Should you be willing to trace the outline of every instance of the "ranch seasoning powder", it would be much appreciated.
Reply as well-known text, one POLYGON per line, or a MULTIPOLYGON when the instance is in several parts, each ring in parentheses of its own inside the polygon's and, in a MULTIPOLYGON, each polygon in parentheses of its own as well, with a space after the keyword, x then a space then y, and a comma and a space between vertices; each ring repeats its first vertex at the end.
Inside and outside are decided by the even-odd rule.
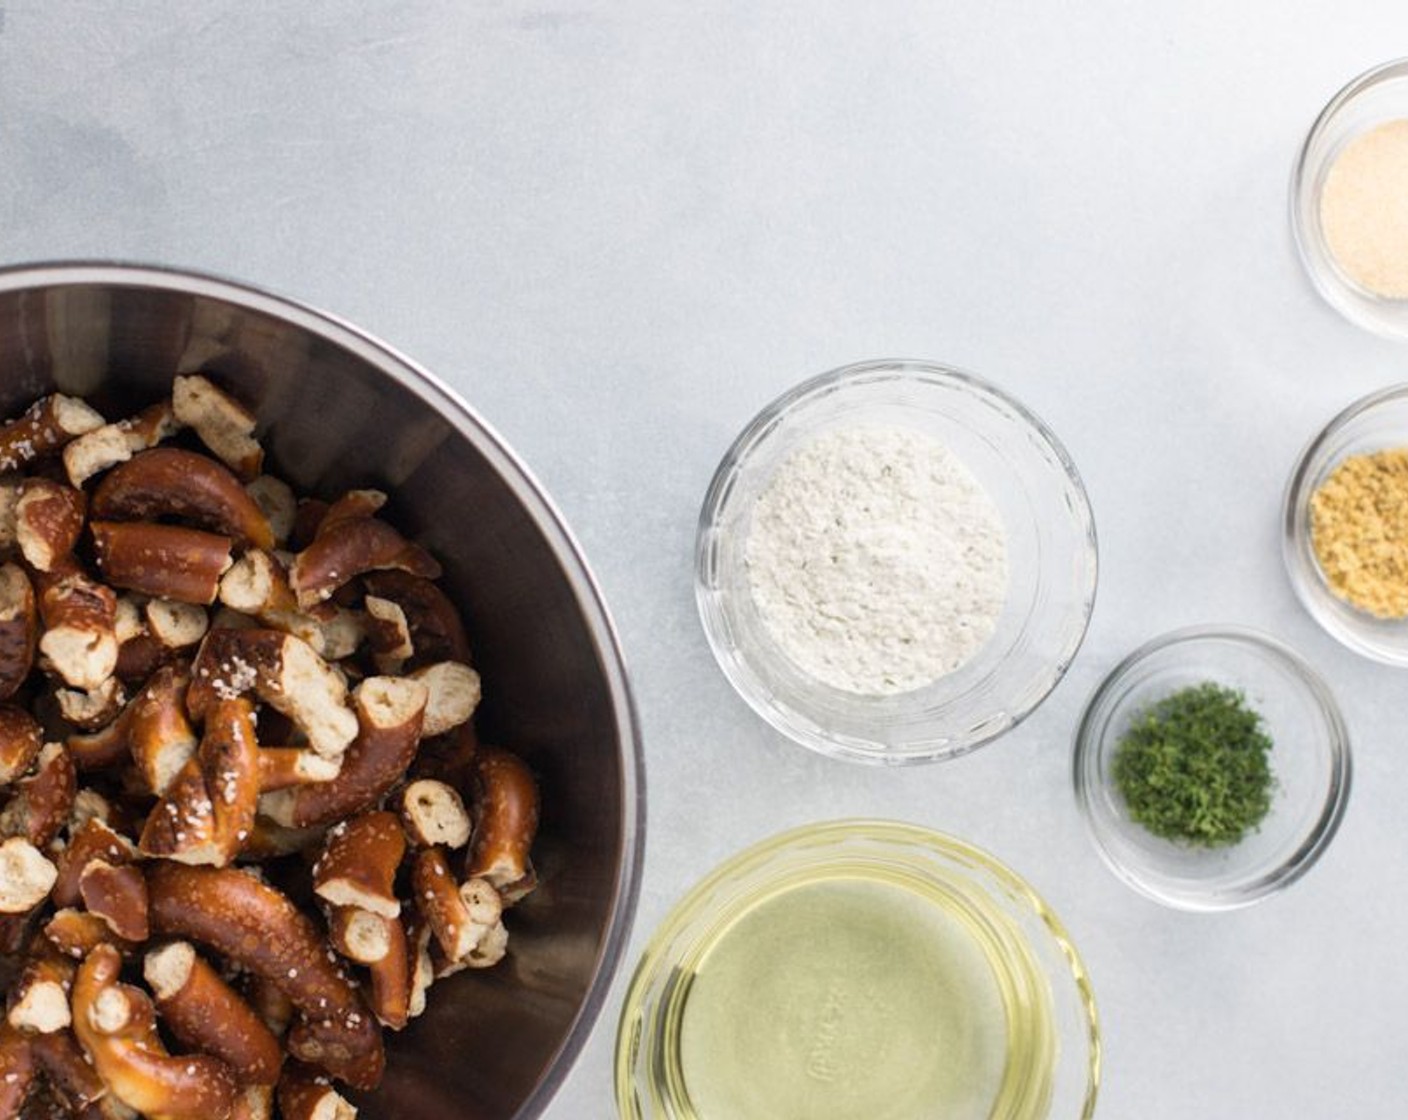
POLYGON ((858 426, 822 434, 788 455, 757 500, 744 549, 751 593, 765 627, 789 659, 808 674, 833 687, 860 694, 890 695, 924 686, 964 665, 993 634, 1008 592, 1007 535, 996 504, 959 459, 940 441, 916 430, 894 426, 858 426))

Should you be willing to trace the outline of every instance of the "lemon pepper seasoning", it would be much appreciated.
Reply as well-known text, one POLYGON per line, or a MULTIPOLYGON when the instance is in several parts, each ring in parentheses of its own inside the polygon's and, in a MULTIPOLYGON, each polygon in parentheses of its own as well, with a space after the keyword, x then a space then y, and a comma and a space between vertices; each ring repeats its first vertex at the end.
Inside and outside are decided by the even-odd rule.
POLYGON ((1332 592, 1355 607, 1382 618, 1408 618, 1408 448, 1396 448, 1349 456, 1338 465, 1312 495, 1310 503, 1312 545, 1321 570, 1332 592))

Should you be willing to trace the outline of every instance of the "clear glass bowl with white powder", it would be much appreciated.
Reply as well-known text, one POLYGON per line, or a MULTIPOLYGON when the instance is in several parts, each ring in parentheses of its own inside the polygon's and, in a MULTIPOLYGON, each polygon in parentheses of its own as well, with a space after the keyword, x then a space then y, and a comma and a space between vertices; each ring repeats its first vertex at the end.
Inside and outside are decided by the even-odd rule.
POLYGON ((1031 712, 1058 682, 1082 641, 1096 590, 1097 551, 1093 520, 1082 484, 1065 450, 1040 420, 996 387, 963 372, 923 361, 885 360, 849 366, 809 379, 763 409, 725 454, 704 501, 696 549, 696 595, 706 635, 726 676, 762 717, 796 741, 831 756, 883 764, 919 763, 957 756, 988 741, 1031 712))
POLYGON ((1291 194, 1291 224, 1296 244, 1310 278, 1324 299, 1355 324, 1388 337, 1408 338, 1408 59, 1400 59, 1374 68, 1351 81, 1330 100, 1311 127, 1295 165, 1291 194))

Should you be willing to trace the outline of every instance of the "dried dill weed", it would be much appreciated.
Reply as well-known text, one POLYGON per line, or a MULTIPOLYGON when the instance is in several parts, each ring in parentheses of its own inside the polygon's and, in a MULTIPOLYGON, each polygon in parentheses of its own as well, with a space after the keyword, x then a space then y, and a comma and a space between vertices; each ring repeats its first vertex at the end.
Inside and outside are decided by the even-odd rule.
POLYGON ((1237 843, 1258 827, 1270 811, 1274 780, 1269 759, 1273 743, 1263 729, 1261 715, 1247 703, 1242 693, 1211 681, 1175 691, 1137 714, 1119 742, 1113 760, 1113 777, 1133 820, 1158 837, 1201 847, 1225 847, 1237 843))
POLYGON ((1364 611, 1384 619, 1408 618, 1408 448, 1396 448, 1349 456, 1338 465, 1310 498, 1311 540, 1316 559, 1330 590, 1339 598, 1364 611))

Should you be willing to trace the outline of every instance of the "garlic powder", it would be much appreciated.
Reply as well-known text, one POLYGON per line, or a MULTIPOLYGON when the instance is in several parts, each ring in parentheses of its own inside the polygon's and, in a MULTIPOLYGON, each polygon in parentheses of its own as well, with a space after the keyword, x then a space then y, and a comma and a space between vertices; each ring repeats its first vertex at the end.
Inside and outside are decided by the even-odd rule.
POLYGON ((892 426, 859 426, 825 433, 797 449, 782 464, 755 503, 744 554, 752 596, 765 627, 789 659, 808 674, 839 689, 862 694, 893 694, 918 688, 960 668, 994 634, 1009 588, 1006 530, 996 505, 962 462, 938 440, 916 430, 892 426))

